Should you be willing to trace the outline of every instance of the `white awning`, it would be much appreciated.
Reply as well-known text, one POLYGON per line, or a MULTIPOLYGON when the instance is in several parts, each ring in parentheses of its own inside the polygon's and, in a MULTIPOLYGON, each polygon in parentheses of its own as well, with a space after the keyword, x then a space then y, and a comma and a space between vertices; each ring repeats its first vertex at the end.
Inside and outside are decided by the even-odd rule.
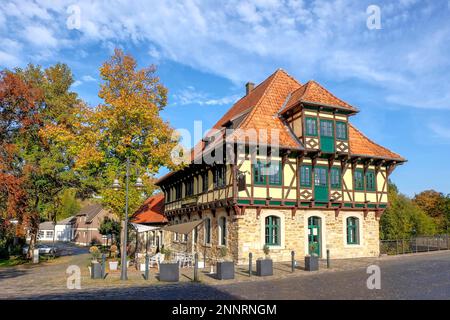
POLYGON ((158 230, 160 229, 160 227, 150 226, 134 223, 130 223, 135 230, 139 233, 158 230))
POLYGON ((179 224, 176 224, 168 226, 163 227, 162 230, 169 231, 181 234, 187 234, 189 233, 199 225, 205 221, 203 220, 197 220, 193 221, 179 224))

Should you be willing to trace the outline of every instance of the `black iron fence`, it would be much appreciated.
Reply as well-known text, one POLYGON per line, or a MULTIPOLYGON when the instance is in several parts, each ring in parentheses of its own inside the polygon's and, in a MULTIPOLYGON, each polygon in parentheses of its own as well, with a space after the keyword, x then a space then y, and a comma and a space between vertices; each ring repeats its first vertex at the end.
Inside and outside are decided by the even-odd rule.
POLYGON ((395 255, 412 253, 432 251, 446 250, 450 250, 450 242, 449 235, 438 235, 434 236, 423 236, 415 237, 410 239, 388 240, 380 240, 380 254, 395 255))

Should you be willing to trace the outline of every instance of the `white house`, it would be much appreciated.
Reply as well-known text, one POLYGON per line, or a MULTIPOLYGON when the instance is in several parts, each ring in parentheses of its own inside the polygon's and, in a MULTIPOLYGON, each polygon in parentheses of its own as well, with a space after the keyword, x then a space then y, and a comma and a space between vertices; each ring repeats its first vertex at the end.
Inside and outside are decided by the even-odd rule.
POLYGON ((39 225, 39 232, 38 237, 39 241, 54 241, 52 240, 59 241, 68 242, 73 240, 75 231, 74 226, 75 222, 75 218, 73 216, 60 221, 55 226, 53 222, 44 222, 39 225))
POLYGON ((72 216, 58 222, 57 223, 55 228, 56 236, 55 240, 58 241, 62 241, 66 242, 71 241, 74 239, 75 231, 75 223, 76 219, 75 216, 72 216))

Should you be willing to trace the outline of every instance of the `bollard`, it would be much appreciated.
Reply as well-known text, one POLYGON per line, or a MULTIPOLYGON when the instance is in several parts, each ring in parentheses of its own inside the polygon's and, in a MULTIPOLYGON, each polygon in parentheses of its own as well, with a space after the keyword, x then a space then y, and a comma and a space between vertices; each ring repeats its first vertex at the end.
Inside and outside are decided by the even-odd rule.
POLYGON ((102 265, 101 274, 103 280, 105 278, 106 268, 106 256, 103 252, 102 257, 102 265))
POLYGON ((250 251, 249 256, 249 277, 251 277, 252 273, 252 254, 250 251))
POLYGON ((328 249, 326 250, 327 260, 327 268, 330 268, 330 250, 328 249))
POLYGON ((195 253, 194 256, 194 282, 198 282, 198 253, 195 253))
POLYGON ((291 251, 291 272, 294 272, 295 268, 295 252, 293 251, 291 251))
POLYGON ((149 280, 149 261, 150 257, 149 257, 148 253, 146 253, 145 260, 145 279, 148 280, 149 280))

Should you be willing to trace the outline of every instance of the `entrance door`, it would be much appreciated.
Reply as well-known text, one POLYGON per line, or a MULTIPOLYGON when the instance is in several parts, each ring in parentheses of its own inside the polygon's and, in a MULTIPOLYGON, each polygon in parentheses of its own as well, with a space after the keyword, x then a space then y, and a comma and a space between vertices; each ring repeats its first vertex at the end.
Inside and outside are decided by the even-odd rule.
POLYGON ((328 179, 328 168, 319 166, 314 168, 314 200, 317 202, 328 202, 329 200, 328 179))
POLYGON ((318 216, 313 216, 308 218, 308 250, 309 254, 313 254, 314 253, 319 256, 321 255, 321 244, 320 246, 321 238, 321 220, 318 216))
POLYGON ((329 120, 322 120, 321 118, 320 123, 320 140, 321 148, 322 152, 333 153, 335 152, 335 147, 334 130, 333 121, 329 120))

